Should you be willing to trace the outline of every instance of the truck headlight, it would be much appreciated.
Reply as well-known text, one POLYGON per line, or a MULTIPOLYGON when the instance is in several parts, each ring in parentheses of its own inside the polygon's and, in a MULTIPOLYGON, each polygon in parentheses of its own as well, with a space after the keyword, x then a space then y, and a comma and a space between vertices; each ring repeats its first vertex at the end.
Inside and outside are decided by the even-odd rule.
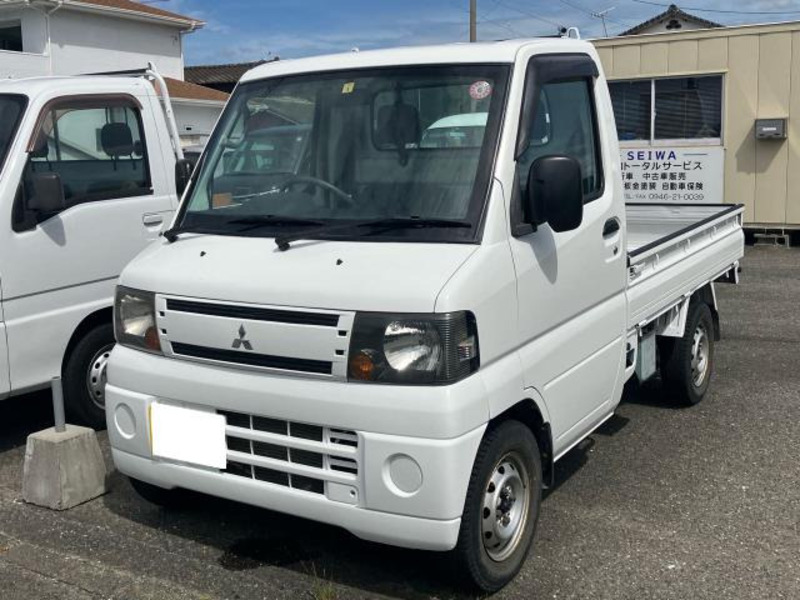
POLYGON ((121 345, 160 354, 161 350, 155 315, 155 295, 151 292, 147 292, 133 289, 122 286, 117 286, 114 310, 114 325, 116 341, 121 345))
POLYGON ((473 314, 464 311, 440 314, 413 314, 357 313, 350 342, 348 374, 350 380, 403 384, 448 384, 460 380, 476 370, 479 365, 477 331, 473 314))

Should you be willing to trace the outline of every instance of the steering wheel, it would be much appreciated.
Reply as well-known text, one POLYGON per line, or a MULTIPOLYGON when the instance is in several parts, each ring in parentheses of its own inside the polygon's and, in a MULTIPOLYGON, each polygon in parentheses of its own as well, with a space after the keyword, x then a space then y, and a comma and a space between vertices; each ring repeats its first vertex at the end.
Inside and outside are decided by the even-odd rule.
POLYGON ((321 179, 311 176, 295 176, 284 182, 281 187, 281 191, 288 191, 288 189, 296 185, 307 184, 311 184, 333 193, 338 198, 344 202, 348 207, 353 208, 356 204, 354 198, 348 193, 331 183, 321 179))

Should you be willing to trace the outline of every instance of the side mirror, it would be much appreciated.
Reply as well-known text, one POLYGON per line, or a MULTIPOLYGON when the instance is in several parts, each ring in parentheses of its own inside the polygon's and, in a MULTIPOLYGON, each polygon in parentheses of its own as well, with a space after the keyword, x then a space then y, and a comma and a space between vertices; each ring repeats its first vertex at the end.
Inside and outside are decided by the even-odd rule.
POLYGON ((579 227, 583 216, 583 198, 581 168, 577 160, 571 157, 559 155, 542 156, 534 161, 530 168, 527 187, 527 217, 533 222, 547 222, 555 232, 571 231, 579 227))
POLYGON ((188 184, 194 168, 192 162, 189 160, 184 158, 176 161, 175 168, 175 182, 176 192, 179 197, 182 195, 188 184))
POLYGON ((32 212, 43 214, 53 214, 64 210, 65 206, 65 200, 64 189, 59 174, 54 172, 44 172, 40 173, 33 173, 27 179, 25 202, 25 208, 32 212))

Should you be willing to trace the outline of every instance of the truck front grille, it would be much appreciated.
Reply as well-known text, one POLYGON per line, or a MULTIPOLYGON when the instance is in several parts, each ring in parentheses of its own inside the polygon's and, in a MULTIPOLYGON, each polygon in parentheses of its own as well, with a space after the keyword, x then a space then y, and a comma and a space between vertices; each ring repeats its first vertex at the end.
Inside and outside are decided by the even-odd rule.
POLYGON ((177 342, 172 342, 172 349, 175 355, 219 361, 244 365, 310 373, 330 374, 332 370, 332 362, 297 358, 273 356, 248 352, 212 348, 177 342))
POLYGON ((260 305, 156 295, 156 325, 162 349, 167 357, 212 364, 216 367, 225 367, 264 372, 282 376, 295 375, 341 381, 346 379, 349 344, 355 313, 351 311, 329 310, 260 305))
POLYGON ((326 485, 338 485, 344 489, 351 488, 349 498, 356 499, 359 470, 358 459, 358 435, 352 431, 227 411, 217 411, 226 417, 226 439, 228 451, 226 474, 322 495, 326 493, 326 485))
POLYGON ((329 327, 336 327, 339 321, 339 315, 327 313, 304 312, 258 307, 202 302, 169 298, 167 302, 167 310, 204 315, 226 317, 241 320, 248 320, 307 325, 313 325, 329 327))

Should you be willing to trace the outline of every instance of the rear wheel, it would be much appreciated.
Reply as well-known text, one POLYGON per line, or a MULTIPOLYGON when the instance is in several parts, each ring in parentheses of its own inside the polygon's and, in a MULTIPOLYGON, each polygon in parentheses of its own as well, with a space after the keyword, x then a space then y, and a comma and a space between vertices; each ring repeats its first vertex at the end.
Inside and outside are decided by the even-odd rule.
POLYGON ((105 410, 105 391, 107 362, 115 342, 112 323, 103 323, 90 330, 77 342, 65 363, 62 376, 66 409, 72 421, 98 429, 102 429, 106 427, 105 410))
POLYGON ((535 437, 526 426, 519 422, 511 420, 503 423, 487 432, 478 451, 467 494, 457 546, 454 553, 460 575, 485 592, 496 592, 513 579, 519 571, 532 545, 541 499, 542 476, 541 461, 535 437))
POLYGON ((663 383, 679 402, 686 405, 695 405, 702 400, 709 386, 713 372, 715 348, 714 335, 714 322, 709 306, 702 302, 692 302, 689 309, 684 335, 680 338, 663 338, 660 343, 659 350, 661 354, 661 372, 663 383))

